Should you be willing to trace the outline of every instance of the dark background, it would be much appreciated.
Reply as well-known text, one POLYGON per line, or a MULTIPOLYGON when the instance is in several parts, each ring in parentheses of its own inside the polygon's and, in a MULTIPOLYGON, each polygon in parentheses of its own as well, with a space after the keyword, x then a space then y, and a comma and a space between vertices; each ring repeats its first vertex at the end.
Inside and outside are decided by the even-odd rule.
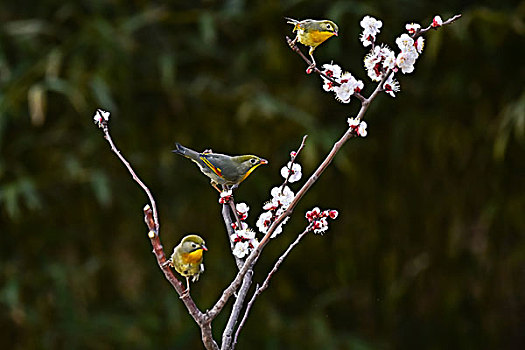
MULTIPOLYGON (((351 140, 297 208, 284 233, 267 247, 255 271, 254 282, 261 282, 275 260, 305 226, 304 212, 314 206, 339 209, 340 216, 324 236, 309 235, 290 255, 256 303, 240 338, 239 349, 516 349, 525 346, 525 86, 525 2, 509 1, 338 1, 96 1, 82 2, 7 0, 0 5, 0 344, 5 349, 201 349, 200 332, 154 261, 141 210, 148 200, 112 152, 91 119, 97 106, 112 111, 110 125, 115 142, 153 192, 159 208, 162 240, 167 252, 187 233, 197 232, 207 240, 206 271, 191 293, 202 310, 211 307, 235 273, 215 191, 192 163, 171 153, 175 141, 196 149, 235 154, 258 154, 271 162, 258 170, 236 191, 236 198, 252 206, 248 221, 252 227, 271 188, 282 181, 278 171, 306 133, 310 137, 300 158, 305 176, 311 173, 346 129, 346 118, 358 112, 358 100, 344 106, 322 90, 319 76, 306 76, 304 62, 287 47, 283 36, 292 34, 283 17, 333 19, 340 27, 340 36, 329 40, 315 51, 319 65, 333 60, 365 82, 365 96, 374 90, 361 63, 367 51, 358 42, 359 22, 367 13, 384 21, 379 40, 395 48, 395 39, 410 21, 427 25, 437 13, 445 19, 460 12, 464 17, 455 24, 427 33, 425 49, 412 75, 398 75, 402 90, 395 99, 381 93, 366 114, 369 136, 351 140)), ((219 341, 226 313, 213 323, 219 341)))

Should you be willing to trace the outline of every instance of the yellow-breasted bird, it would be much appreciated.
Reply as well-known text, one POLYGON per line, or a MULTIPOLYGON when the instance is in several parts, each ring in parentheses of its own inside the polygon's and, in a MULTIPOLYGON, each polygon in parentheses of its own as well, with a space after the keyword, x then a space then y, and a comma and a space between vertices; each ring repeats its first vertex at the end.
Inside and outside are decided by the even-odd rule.
POLYGON ((267 164, 268 161, 257 156, 253 155, 247 155, 231 156, 207 151, 200 153, 176 143, 176 147, 172 152, 179 154, 190 159, 197 164, 202 172, 211 179, 212 186, 221 192, 217 185, 225 185, 231 188, 235 188, 244 180, 260 165, 267 164))
POLYGON ((314 20, 308 19, 299 21, 294 19, 285 17, 287 23, 295 25, 294 26, 293 32, 297 32, 297 36, 291 43, 294 44, 298 41, 302 44, 310 47, 309 54, 313 63, 308 67, 307 72, 311 71, 316 65, 313 53, 317 46, 318 46, 328 39, 333 36, 338 36, 338 26, 333 22, 329 20, 314 20))
POLYGON ((203 239, 197 235, 187 235, 182 240, 174 249, 170 259, 168 262, 170 266, 174 267, 179 274, 186 278, 187 287, 181 297, 181 298, 190 292, 189 278, 192 277, 192 282, 196 282, 199 278, 199 275, 204 271, 203 258, 203 252, 208 250, 203 239))

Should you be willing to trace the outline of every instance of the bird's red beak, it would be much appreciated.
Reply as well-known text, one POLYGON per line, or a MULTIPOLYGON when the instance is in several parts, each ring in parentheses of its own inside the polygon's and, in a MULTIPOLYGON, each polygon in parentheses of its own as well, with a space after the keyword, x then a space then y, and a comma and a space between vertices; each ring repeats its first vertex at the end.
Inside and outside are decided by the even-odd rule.
POLYGON ((260 159, 260 164, 265 165, 263 164, 268 164, 268 161, 265 159, 260 159))
POLYGON ((205 245, 201 245, 201 247, 204 251, 208 251, 207 247, 205 245))
POLYGON ((337 36, 338 36, 338 33, 337 32, 333 32, 334 35, 337 36))

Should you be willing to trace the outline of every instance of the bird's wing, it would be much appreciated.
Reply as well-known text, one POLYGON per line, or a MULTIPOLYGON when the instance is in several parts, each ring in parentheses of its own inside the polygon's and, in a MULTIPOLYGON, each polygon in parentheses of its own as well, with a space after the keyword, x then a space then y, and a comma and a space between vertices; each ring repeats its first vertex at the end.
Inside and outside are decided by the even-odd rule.
POLYGON ((221 168, 215 166, 210 160, 210 156, 211 154, 202 153, 201 155, 200 153, 199 159, 202 160, 204 164, 218 176, 221 178, 225 178, 224 177, 222 174, 222 169, 219 169, 221 168))

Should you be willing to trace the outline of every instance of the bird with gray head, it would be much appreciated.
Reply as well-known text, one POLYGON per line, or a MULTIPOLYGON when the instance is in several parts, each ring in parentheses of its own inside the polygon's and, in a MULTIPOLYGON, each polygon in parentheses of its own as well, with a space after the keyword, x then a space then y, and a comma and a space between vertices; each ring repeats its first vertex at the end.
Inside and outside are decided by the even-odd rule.
POLYGON ((207 151, 200 153, 176 143, 176 147, 172 152, 179 154, 195 162, 203 173, 210 178, 211 185, 220 192, 218 185, 223 185, 231 189, 235 188, 251 174, 257 167, 268 163, 268 161, 255 155, 247 155, 231 156, 207 151))

